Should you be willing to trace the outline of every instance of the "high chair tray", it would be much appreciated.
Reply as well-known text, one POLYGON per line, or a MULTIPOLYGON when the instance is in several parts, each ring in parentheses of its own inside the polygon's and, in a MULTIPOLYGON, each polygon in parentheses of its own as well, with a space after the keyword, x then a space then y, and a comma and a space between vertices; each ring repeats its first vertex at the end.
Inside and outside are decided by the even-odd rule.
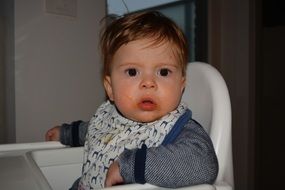
MULTIPOLYGON (((11 190, 15 189, 42 190, 64 190, 69 188, 72 184, 80 175, 81 167, 82 163, 83 149, 82 147, 76 148, 72 148, 66 147, 57 142, 43 142, 39 143, 30 143, 18 144, 0 145, 0 179, 1 189, 7 189, 11 190)), ((123 185, 106 188, 108 190, 151 190, 166 189, 148 184, 143 185, 137 184, 130 184, 128 185, 123 185)), ((177 189, 186 190, 213 190, 216 188, 211 185, 197 185, 199 186, 186 187, 177 189)))

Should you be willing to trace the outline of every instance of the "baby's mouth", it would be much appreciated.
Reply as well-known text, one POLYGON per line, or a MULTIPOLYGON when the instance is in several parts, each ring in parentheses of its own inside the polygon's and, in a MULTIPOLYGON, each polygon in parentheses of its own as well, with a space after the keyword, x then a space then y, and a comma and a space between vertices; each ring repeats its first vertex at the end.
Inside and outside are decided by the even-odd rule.
POLYGON ((157 105, 152 99, 143 99, 138 105, 138 107, 144 111, 152 111, 156 109, 157 105))

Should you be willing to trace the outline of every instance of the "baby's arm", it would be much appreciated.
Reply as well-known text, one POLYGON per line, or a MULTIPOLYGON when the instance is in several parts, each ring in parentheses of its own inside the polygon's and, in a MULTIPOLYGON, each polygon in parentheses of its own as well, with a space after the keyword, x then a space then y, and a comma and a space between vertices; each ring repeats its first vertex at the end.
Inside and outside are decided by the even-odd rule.
POLYGON ((165 146, 154 147, 150 148, 124 151, 120 156, 118 160, 121 174, 123 177, 125 183, 148 183, 163 187, 175 188, 199 184, 212 184, 216 179, 218 172, 218 161, 211 141, 208 135, 200 125, 194 121, 191 121, 182 131, 174 142, 165 146), (141 159, 145 156, 145 160, 141 159))
POLYGON ((85 141, 85 138, 88 126, 88 122, 84 122, 80 120, 78 121, 73 122, 70 124, 64 124, 61 126, 60 135, 60 140, 62 144, 69 145, 73 147, 83 146, 85 141))
POLYGON ((54 141, 59 141, 63 144, 73 146, 73 147, 78 146, 83 146, 85 141, 85 138, 89 122, 80 121, 76 121, 69 124, 67 124, 65 123, 60 126, 58 126, 54 127, 47 131, 46 136, 46 140, 49 141, 56 140, 54 141))

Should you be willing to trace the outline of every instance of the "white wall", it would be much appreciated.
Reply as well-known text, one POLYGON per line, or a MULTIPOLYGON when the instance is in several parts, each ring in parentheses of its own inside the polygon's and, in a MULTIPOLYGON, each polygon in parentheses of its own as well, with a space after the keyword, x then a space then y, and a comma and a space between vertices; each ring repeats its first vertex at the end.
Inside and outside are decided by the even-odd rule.
POLYGON ((77 0, 77 14, 76 18, 70 18, 46 13, 44 7, 44 0, 15 0, 14 30, 15 44, 15 63, 15 133, 17 143, 24 142, 40 141, 44 140, 44 134, 52 126, 66 122, 70 122, 78 119, 89 120, 99 104, 104 100, 104 92, 101 84, 100 75, 101 67, 98 46, 99 22, 105 14, 105 0, 77 0))

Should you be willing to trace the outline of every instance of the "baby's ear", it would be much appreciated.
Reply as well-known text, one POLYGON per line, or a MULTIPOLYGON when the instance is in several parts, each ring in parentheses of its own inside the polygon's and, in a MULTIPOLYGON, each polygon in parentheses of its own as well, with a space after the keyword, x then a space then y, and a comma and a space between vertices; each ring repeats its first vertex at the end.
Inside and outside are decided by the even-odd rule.
POLYGON ((111 78, 110 76, 105 76, 104 78, 104 82, 103 80, 105 90, 110 100, 112 101, 114 100, 113 95, 112 87, 111 78))

